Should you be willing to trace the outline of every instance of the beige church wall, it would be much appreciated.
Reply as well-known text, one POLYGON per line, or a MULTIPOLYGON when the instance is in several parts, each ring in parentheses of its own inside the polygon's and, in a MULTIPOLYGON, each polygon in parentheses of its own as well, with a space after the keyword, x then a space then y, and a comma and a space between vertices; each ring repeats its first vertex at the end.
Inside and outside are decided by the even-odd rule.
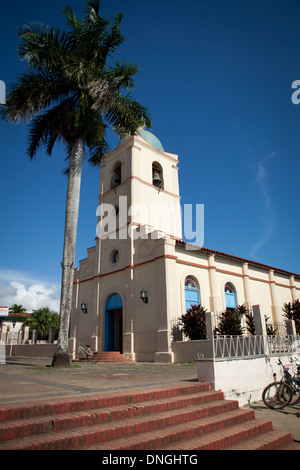
POLYGON ((236 305, 240 305, 244 304, 246 300, 245 296, 243 280, 242 276, 236 276, 222 272, 218 272, 217 269, 216 275, 216 279, 217 291, 220 297, 220 303, 219 307, 221 307, 221 311, 224 311, 226 309, 225 294, 225 286, 228 282, 232 284, 234 288, 236 296, 236 305))
POLYGON ((174 186, 173 171, 178 171, 176 170, 170 171, 170 167, 177 165, 177 155, 169 154, 161 151, 151 146, 142 140, 140 139, 135 139, 135 146, 133 147, 133 151, 137 157, 133 162, 132 173, 134 175, 138 175, 142 181, 152 185, 152 164, 157 161, 161 166, 163 171, 164 189, 173 192, 177 190, 174 186))
POLYGON ((165 292, 163 288, 164 281, 163 276, 163 270, 158 260, 155 262, 145 263, 135 268, 134 273, 135 281, 133 285, 132 295, 135 300, 135 311, 133 312, 134 330, 135 334, 143 332, 156 332, 158 328, 158 320, 159 316, 165 309, 165 292), (148 303, 144 303, 140 298, 140 292, 143 288, 146 290, 148 297, 148 303))
POLYGON ((297 298, 299 298, 300 296, 300 278, 295 278, 293 281, 293 285, 295 286, 297 294, 297 298))
POLYGON ((176 284, 180 287, 180 300, 178 314, 173 317, 179 317, 185 313, 185 281, 188 276, 192 276, 197 282, 199 287, 199 298, 201 305, 205 307, 209 312, 210 300, 210 289, 208 273, 208 269, 192 266, 176 262, 177 276, 177 280, 176 284))
POLYGON ((264 281, 269 282, 269 271, 268 269, 264 269, 259 267, 253 266, 249 264, 249 268, 248 269, 249 273, 249 277, 253 279, 253 280, 264 281))
POLYGON ((70 327, 70 338, 77 338, 77 341, 85 346, 86 344, 90 344, 93 348, 97 348, 97 320, 96 316, 98 301, 98 291, 97 287, 98 281, 99 280, 95 279, 84 282, 80 282, 79 284, 74 284, 73 289, 73 299, 71 320, 70 327), (81 309, 81 304, 84 302, 87 306, 87 313, 84 313, 81 309))
POLYGON ((240 262, 215 256, 215 264, 218 272, 224 272, 225 275, 231 275, 242 276, 243 272, 242 271, 242 263, 240 262))
POLYGON ((128 172, 126 172, 126 168, 125 161, 128 161, 129 152, 127 148, 123 148, 121 152, 117 151, 117 149, 113 151, 108 153, 101 167, 100 174, 100 186, 99 190, 100 194, 106 193, 111 190, 111 178, 113 174, 113 170, 117 163, 121 162, 121 182, 124 182, 128 176, 128 172), (102 178, 103 173, 106 173, 107 177, 102 178))
POLYGON ((131 220, 143 225, 147 225, 154 230, 160 230, 169 236, 171 234, 179 238, 181 237, 181 231, 180 220, 181 216, 180 207, 180 200, 164 191, 153 190, 153 186, 142 184, 138 182, 133 182, 133 189, 136 193, 137 199, 141 202, 138 204, 133 204, 130 209, 132 216, 131 220))
POLYGON ((291 302, 293 301, 292 294, 290 279, 290 277, 281 275, 278 273, 274 273, 275 289, 276 304, 278 305, 280 313, 280 318, 277 320, 282 321, 283 319, 283 314, 282 309, 285 303, 291 302))
MULTIPOLYGON (((90 279, 92 277, 97 273, 97 248, 98 247, 94 246, 92 247, 87 249, 87 253, 88 255, 86 259, 80 260, 80 280, 90 279)), ((75 279, 76 277, 76 269, 75 271, 75 279)), ((79 271, 78 274, 79 276, 79 271)))
POLYGON ((250 278, 249 283, 251 290, 253 293, 253 301, 255 305, 260 305, 261 312, 266 315, 272 318, 271 299, 270 289, 269 282, 265 281, 260 281, 258 277, 257 279, 250 278))
POLYGON ((208 257, 206 253, 199 252, 198 250, 189 249, 185 249, 181 247, 176 246, 175 251, 177 257, 177 261, 179 265, 181 263, 188 266, 198 268, 207 268, 208 270, 209 265, 208 261, 208 257))
MULTIPOLYGON (((267 267, 254 266, 252 262, 239 259, 212 250, 188 249, 183 242, 178 242, 182 236, 178 173, 178 156, 161 151, 151 146, 140 135, 128 139, 113 151, 107 154, 100 171, 99 202, 119 207, 119 214, 115 217, 116 224, 109 227, 110 238, 96 238, 96 245, 87 250, 87 258, 80 262, 80 270, 75 271, 75 278, 71 324, 71 338, 77 337, 82 344, 90 344, 100 351, 104 350, 105 334, 105 308, 108 297, 115 292, 121 296, 123 305, 123 352, 138 361, 157 361, 170 362, 176 353, 172 351, 171 322, 185 313, 185 278, 192 275, 198 283, 200 302, 208 311, 218 313, 226 309, 225 284, 229 281, 235 288, 237 304, 260 305, 262 313, 277 321, 282 317, 281 308, 284 303, 300 297, 300 279, 289 274, 279 273, 267 267), (163 190, 155 187, 152 180, 152 166, 155 161, 161 166, 164 184, 163 190), (121 164, 121 183, 112 189, 111 183, 116 163, 121 164), (161 230, 172 237, 164 239, 153 238, 153 231, 161 230), (147 291, 148 303, 142 301, 139 294, 143 288, 147 291), (89 308, 86 314, 82 312, 80 306, 84 300, 89 308), (116 249, 119 253, 119 260, 114 264, 112 255, 116 249), (141 212, 127 213, 139 207, 141 212), (111 236, 116 228, 116 238, 111 236)), ((115 324, 119 319, 117 311, 114 318, 115 324)))
POLYGON ((176 284, 180 287, 180 296, 178 314, 180 316, 185 313, 185 280, 187 276, 193 276, 196 280, 198 284, 201 305, 205 307, 209 311, 211 311, 211 289, 209 275, 209 264, 207 255, 196 250, 186 250, 180 247, 176 246, 175 254, 177 258, 176 262, 177 278, 176 284))
POLYGON ((110 273, 114 273, 119 271, 130 265, 130 252, 128 249, 128 241, 126 240, 106 239, 101 247, 100 264, 100 270, 99 274, 102 275, 110 273), (119 257, 116 263, 113 262, 113 256, 116 250, 119 252, 119 257))

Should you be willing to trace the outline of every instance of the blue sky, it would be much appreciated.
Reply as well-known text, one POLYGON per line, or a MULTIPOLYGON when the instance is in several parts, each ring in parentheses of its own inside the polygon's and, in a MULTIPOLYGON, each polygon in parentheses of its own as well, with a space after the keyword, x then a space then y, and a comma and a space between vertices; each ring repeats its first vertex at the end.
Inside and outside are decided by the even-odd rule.
MULTIPOLYGON (((127 39, 116 55, 117 60, 132 61, 140 67, 135 82, 135 97, 151 111, 153 132, 161 141, 166 151, 179 155, 181 204, 205 204, 204 246, 300 274, 298 187, 300 168, 300 105, 292 104, 292 82, 300 78, 300 2, 293 0, 195 0, 177 1, 101 0, 101 15, 110 18, 121 10, 124 15, 121 30, 127 39)), ((26 157, 27 131, 24 125, 13 126, 0 121, 1 184, 0 189, 1 227, 0 238, 0 306, 19 302, 31 309, 48 304, 51 308, 58 308, 63 240, 66 187, 64 147, 56 146, 50 160, 42 149, 33 162, 26 157)), ((80 17, 85 5, 82 0, 22 1, 1 3, 1 56, 0 77, 8 86, 25 67, 17 57, 17 28, 26 22, 35 21, 64 28, 63 5, 70 5, 80 17)), ((76 261, 86 257, 88 247, 93 246, 96 234, 96 213, 100 172, 85 164, 82 181, 76 261)))

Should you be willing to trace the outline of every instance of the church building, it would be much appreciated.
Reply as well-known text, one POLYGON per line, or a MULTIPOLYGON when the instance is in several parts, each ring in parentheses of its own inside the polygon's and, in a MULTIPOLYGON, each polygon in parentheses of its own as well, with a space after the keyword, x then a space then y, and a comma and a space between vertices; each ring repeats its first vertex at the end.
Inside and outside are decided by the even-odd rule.
POLYGON ((183 240, 178 171, 178 156, 165 151, 161 143, 151 132, 139 128, 138 134, 121 140, 117 148, 107 154, 101 167, 96 245, 87 250, 88 254, 75 271, 70 332, 70 350, 75 351, 77 343, 88 344, 97 351, 119 351, 132 360, 151 362, 174 362, 171 331, 172 322, 183 314, 193 304, 202 304, 209 312, 219 312, 244 304, 249 308, 258 304, 262 312, 274 322, 282 322, 282 306, 299 298, 300 286, 300 276, 286 271, 199 246, 192 245, 183 240))

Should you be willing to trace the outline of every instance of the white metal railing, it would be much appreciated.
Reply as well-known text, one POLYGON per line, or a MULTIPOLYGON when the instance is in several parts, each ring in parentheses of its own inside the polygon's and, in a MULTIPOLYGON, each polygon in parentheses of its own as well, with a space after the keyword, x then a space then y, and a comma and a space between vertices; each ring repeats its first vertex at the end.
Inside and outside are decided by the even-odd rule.
POLYGON ((226 358, 237 357, 254 356, 263 355, 265 352, 265 338, 262 336, 214 336, 212 340, 213 346, 213 357, 226 358))
POLYGON ((255 335, 251 336, 213 336, 211 340, 211 348, 208 350, 205 344, 206 351, 210 351, 205 354, 200 350, 198 354, 198 359, 225 359, 229 360, 235 358, 242 358, 262 356, 268 354, 300 354, 300 335, 282 336, 277 335, 273 336, 265 336, 255 335))
POLYGON ((300 351, 300 335, 275 335, 273 336, 267 336, 267 339, 269 354, 285 353, 289 353, 293 354, 298 352, 299 355, 300 351))

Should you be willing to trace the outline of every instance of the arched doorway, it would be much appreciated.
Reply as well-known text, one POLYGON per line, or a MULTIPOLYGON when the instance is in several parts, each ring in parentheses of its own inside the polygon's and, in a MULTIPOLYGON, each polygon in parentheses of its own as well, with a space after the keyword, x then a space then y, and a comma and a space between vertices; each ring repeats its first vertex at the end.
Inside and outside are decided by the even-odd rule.
POLYGON ((104 351, 118 351, 123 352, 123 317, 122 313, 123 311, 122 300, 119 294, 113 293, 107 300, 105 307, 105 330, 104 351))

